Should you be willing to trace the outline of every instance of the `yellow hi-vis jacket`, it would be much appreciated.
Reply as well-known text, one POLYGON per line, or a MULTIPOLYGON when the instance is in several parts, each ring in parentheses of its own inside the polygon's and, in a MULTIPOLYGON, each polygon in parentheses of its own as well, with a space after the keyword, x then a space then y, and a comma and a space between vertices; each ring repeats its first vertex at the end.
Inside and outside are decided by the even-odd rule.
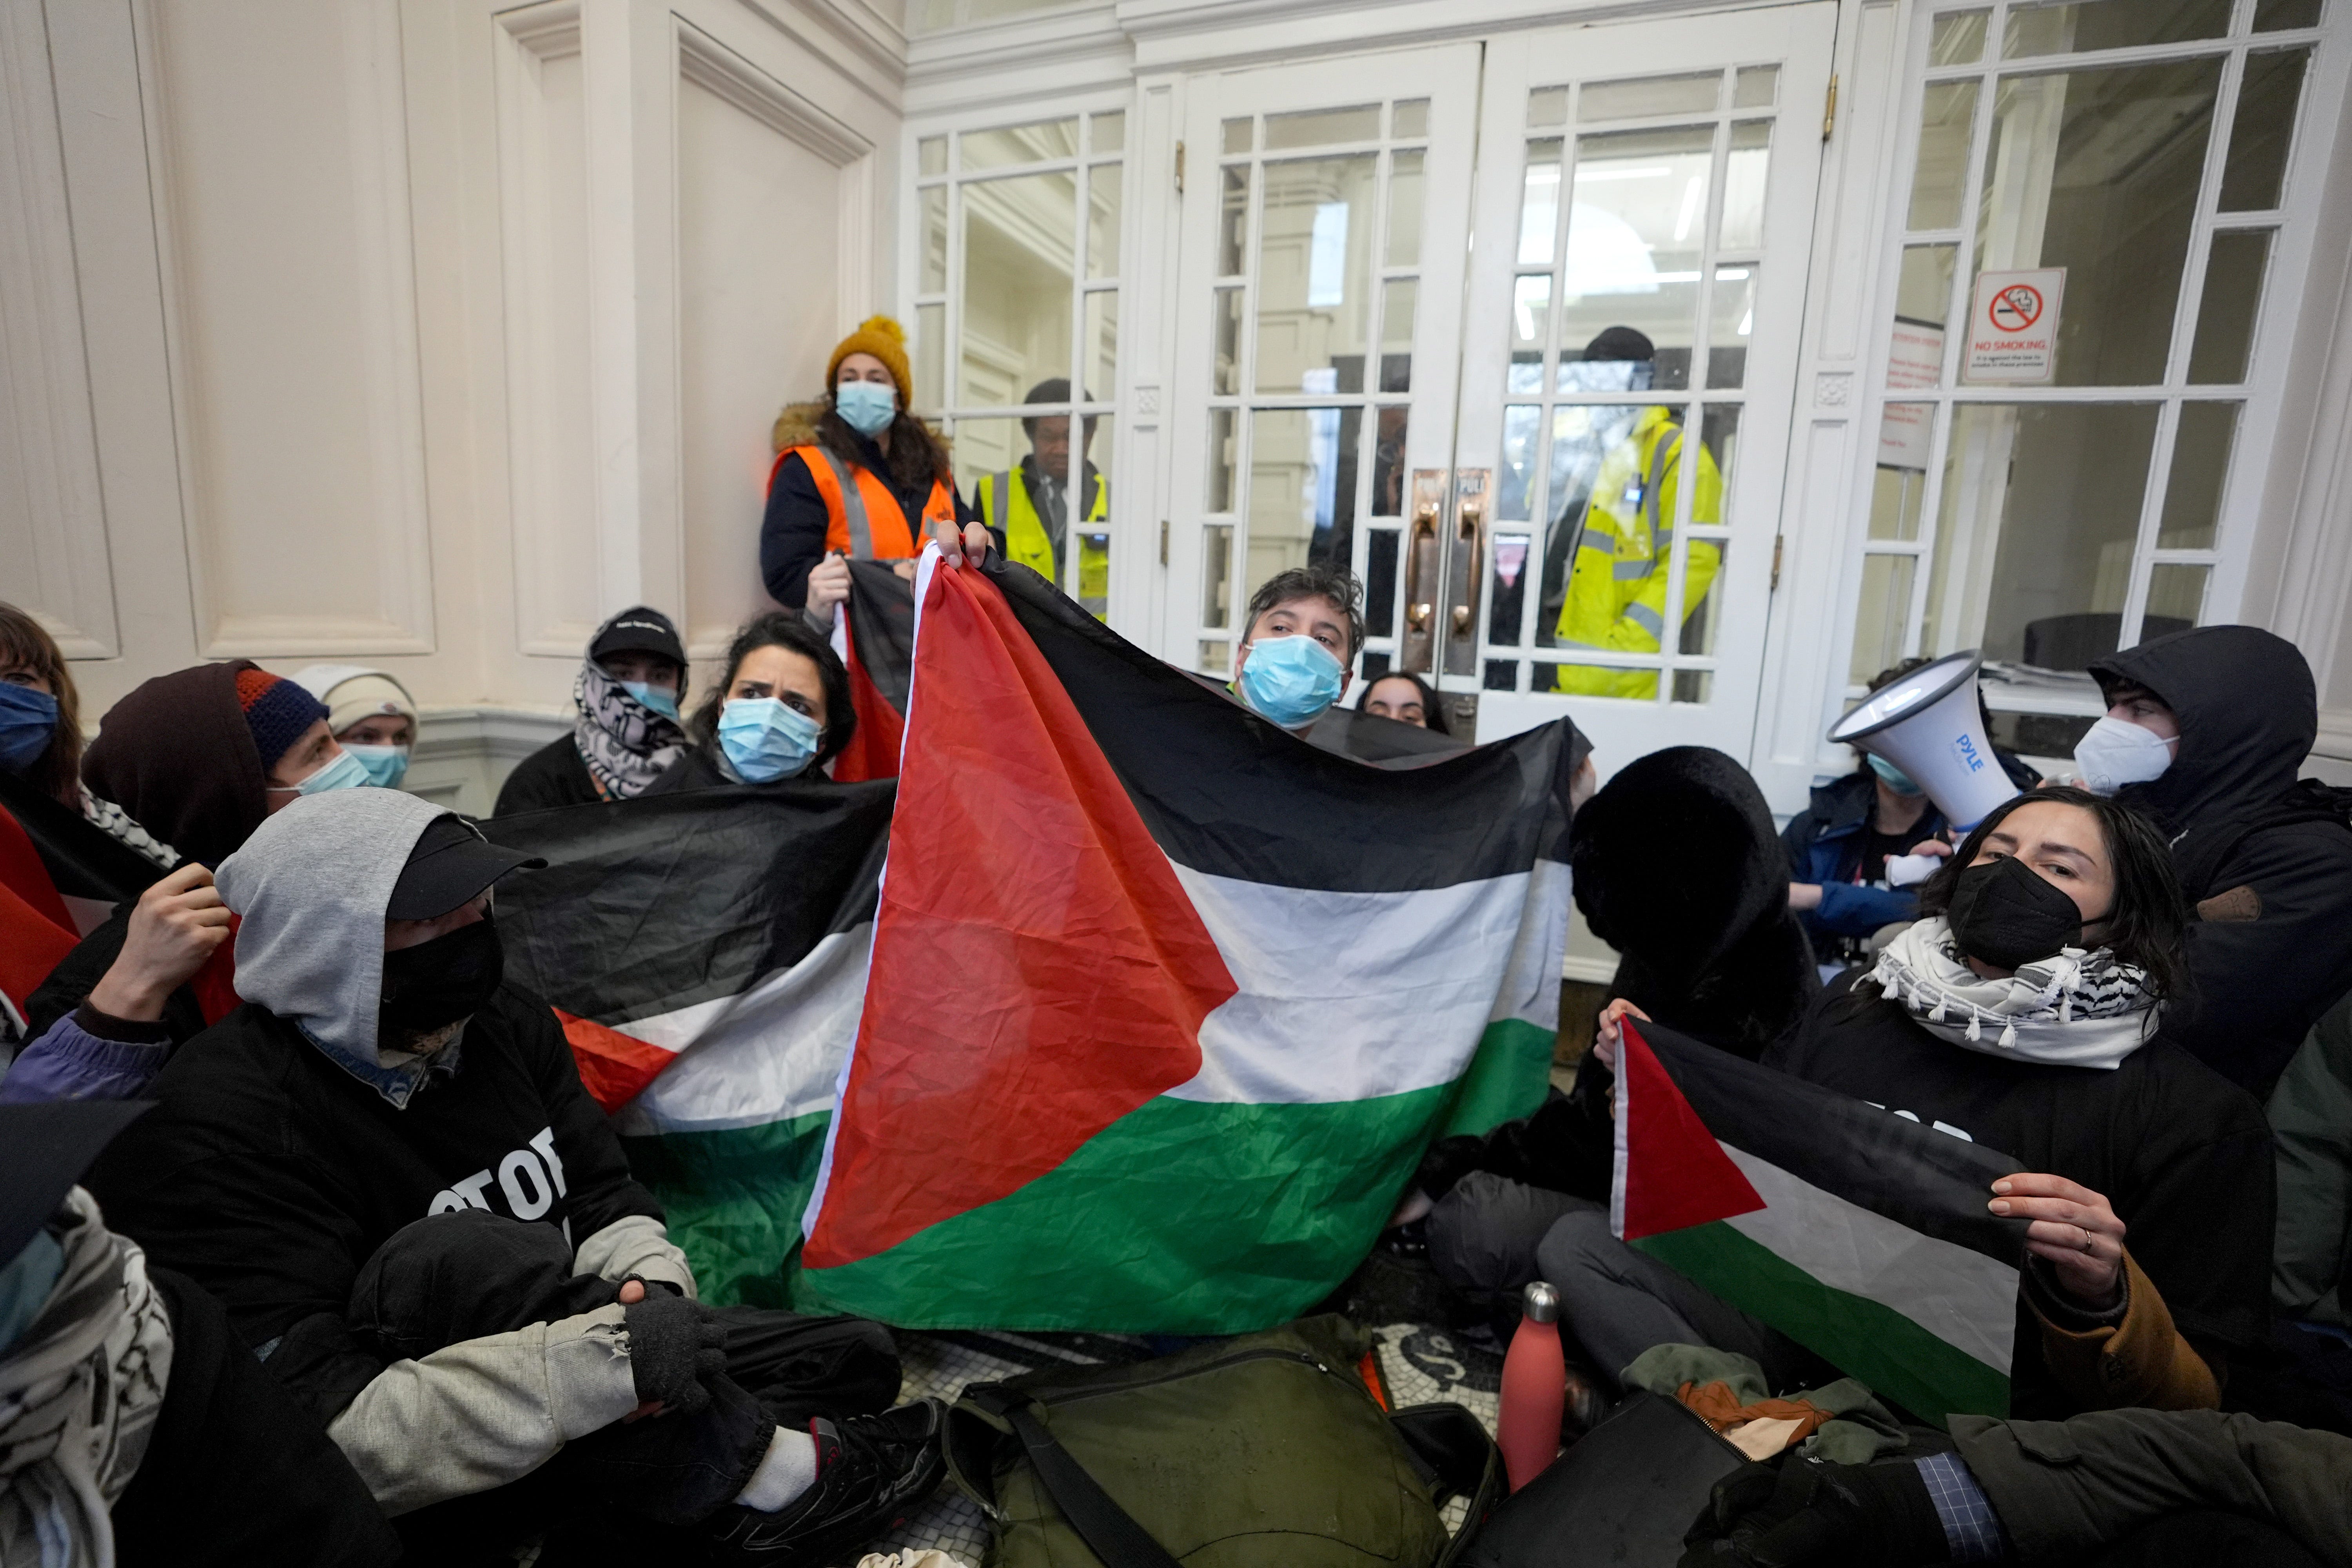
MULTIPOLYGON (((980 483, 979 503, 985 525, 1004 536, 1008 559, 1031 567, 1058 588, 1065 588, 1053 543, 1026 483, 1027 458, 1016 469, 991 474, 980 483)), ((1072 518, 1070 530, 1078 545, 1077 598, 1081 606, 1099 619, 1107 617, 1108 563, 1108 485, 1099 471, 1087 473, 1090 493, 1081 516, 1072 518), (1080 531, 1083 524, 1097 525, 1080 531)))
MULTIPOLYGON (((1673 534, 1682 463, 1683 427, 1667 407, 1646 407, 1629 434, 1605 455, 1598 467, 1573 557, 1571 574, 1557 628, 1559 647, 1656 654, 1663 647, 1673 534)), ((1555 690, 1570 694, 1654 700, 1659 674, 1654 670, 1562 665, 1554 671, 1555 690)), ((1719 568, 1721 551, 1715 542, 1694 541, 1688 545, 1683 605, 1685 619, 1701 605, 1719 568)), ((1723 483, 1717 465, 1702 445, 1691 522, 1713 525, 1722 521, 1723 483)))

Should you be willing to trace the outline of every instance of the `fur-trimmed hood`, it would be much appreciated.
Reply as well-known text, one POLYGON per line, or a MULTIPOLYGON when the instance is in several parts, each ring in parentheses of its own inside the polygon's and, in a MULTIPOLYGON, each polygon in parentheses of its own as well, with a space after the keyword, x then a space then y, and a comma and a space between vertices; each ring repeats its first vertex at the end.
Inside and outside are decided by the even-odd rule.
POLYGON ((772 430, 772 452, 778 455, 794 447, 816 444, 821 421, 829 409, 829 403, 821 398, 787 405, 777 416, 772 430))

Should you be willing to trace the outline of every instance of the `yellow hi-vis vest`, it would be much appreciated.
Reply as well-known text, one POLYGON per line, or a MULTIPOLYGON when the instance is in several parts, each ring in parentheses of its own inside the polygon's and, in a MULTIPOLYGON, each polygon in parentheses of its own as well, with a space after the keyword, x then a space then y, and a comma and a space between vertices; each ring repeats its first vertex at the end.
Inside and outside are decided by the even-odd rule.
MULTIPOLYGON (((1557 626, 1558 647, 1655 654, 1662 649, 1684 429, 1667 407, 1646 407, 1629 434, 1604 456, 1595 475, 1572 560, 1571 575, 1557 626)), ((1654 700, 1659 674, 1653 670, 1563 665, 1554 670, 1554 690, 1570 694, 1654 700)), ((1687 549, 1683 609, 1685 620, 1700 607, 1720 566, 1721 551, 1714 542, 1692 541, 1687 549)), ((1691 522, 1714 526, 1723 520, 1723 481, 1711 454, 1701 446, 1691 522)))
MULTIPOLYGON (((1045 523, 1036 510, 1022 468, 991 474, 981 483, 979 499, 984 524, 1004 535, 1008 558, 1031 568, 1066 592, 1045 523)), ((1100 620, 1108 617, 1108 486, 1100 472, 1091 475, 1091 495, 1081 518, 1074 518, 1069 531, 1078 545, 1077 599, 1082 607, 1100 620), (1081 531, 1080 523, 1098 525, 1081 531)))

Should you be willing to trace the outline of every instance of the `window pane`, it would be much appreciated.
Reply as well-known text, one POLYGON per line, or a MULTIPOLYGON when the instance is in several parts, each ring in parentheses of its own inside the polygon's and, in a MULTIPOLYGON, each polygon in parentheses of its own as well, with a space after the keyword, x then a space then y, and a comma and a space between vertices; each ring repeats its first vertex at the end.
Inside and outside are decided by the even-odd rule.
POLYGON ((1412 385, 1412 362, 1417 289, 1414 279, 1390 280, 1383 288, 1381 346, 1377 390, 1383 393, 1409 393, 1412 385))
POLYGON ((2000 155, 1987 157, 1979 226, 1979 269, 2068 268, 2054 376, 2062 385, 2145 384, 2162 380, 2220 72, 2220 60, 2210 58, 2001 79, 1996 95, 1993 142, 2000 155))
MULTIPOLYGON (((1547 522, 1536 637, 1538 646, 1553 646, 1560 633, 1572 559, 1604 458, 1623 447, 1648 410, 1621 405, 1565 405, 1553 410, 1548 489, 1544 504, 1547 522)), ((1613 467, 1626 470, 1640 464, 1637 447, 1613 467)))
POLYGON ((1578 108, 1578 121, 1583 123, 1612 120, 1716 110, 1721 91, 1722 72, 1709 72, 1583 84, 1578 108))
POLYGON ((2253 26, 2256 31, 2272 31, 2318 26, 2322 12, 2322 0, 2257 0, 2253 26))
POLYGON ((1010 470, 1029 450, 1029 444, 1016 418, 962 418, 956 421, 951 453, 959 489, 967 498, 973 497, 987 476, 1010 470))
POLYGON ((1077 146, 1077 121, 1071 118, 1022 126, 964 133, 961 137, 961 166, 964 171, 1020 164, 1075 155, 1077 146))
POLYGON ((1699 126, 1579 137, 1562 304, 1561 343, 1582 345, 1611 326, 1632 326, 1645 334, 1656 347, 1653 384, 1664 389, 1687 386, 1698 289, 1698 267, 1713 146, 1713 127, 1699 126))
POLYGON ((1222 395, 1236 394, 1241 388, 1238 359, 1242 313, 1242 291, 1238 289, 1217 289, 1213 310, 1214 339, 1213 393, 1222 395))
MULTIPOLYGON (((1881 465, 1874 469, 1872 506, 1868 528, 1870 539, 1916 542, 1918 536, 1927 474, 1919 468, 1888 466, 1885 460, 1885 436, 1882 436, 1881 465)), ((1889 405, 1888 411, 1890 425, 1897 409, 1905 410, 1922 426, 1931 427, 1933 405, 1889 405)))
POLYGON ((1929 62, 1933 67, 1974 63, 1982 58, 1989 10, 1945 13, 1935 17, 1930 41, 1929 62))
POLYGON ((1896 319, 1941 329, 1948 323, 1952 300, 1952 286, 1958 247, 1950 245, 1908 246, 1902 253, 1895 306, 1896 319))
POLYGON ((2199 384, 2232 384, 2245 381, 2273 231, 2222 231, 2213 237, 2189 364, 2188 380, 2199 384))
POLYGON ((1107 518, 1117 518, 1120 496, 1113 479, 1116 448, 1115 437, 1116 416, 1107 414, 1085 416, 1080 423, 1086 437, 1085 461, 1104 479, 1107 518))
MULTIPOLYGON (((1396 635, 1396 601, 1400 530, 1374 529, 1370 533, 1365 576, 1365 615, 1368 637, 1389 637, 1396 635)), ((1367 678, 1371 673, 1367 664, 1367 678)))
POLYGON ((2160 549, 2204 549, 2214 545, 2217 521, 2242 405, 2231 402, 2194 402, 2182 405, 2159 524, 2158 544, 2160 549))
POLYGON ((1244 116, 1224 120, 1222 123, 1222 152, 1226 154, 1246 153, 1254 149, 1254 118, 1244 116))
MULTIPOLYGON (((1497 646, 1513 647, 1518 646, 1530 550, 1530 536, 1523 531, 1496 533, 1492 540, 1486 640, 1497 646)), ((1488 663, 1489 689, 1511 689, 1516 688, 1516 663, 1501 662, 1504 682, 1499 688, 1492 685, 1497 664, 1488 663)))
POLYGON ((1498 521, 1528 521, 1531 517, 1538 470, 1541 407, 1530 405, 1507 405, 1504 411, 1503 445, 1496 515, 1498 521))
POLYGON ((1406 454, 1410 410, 1405 405, 1388 405, 1378 409, 1371 509, 1374 517, 1401 517, 1406 476, 1406 454))
POLYGON ((1538 129, 1562 125, 1566 122, 1569 89, 1561 87, 1532 89, 1528 95, 1528 127, 1538 129))
POLYGON ((1921 133, 1915 166, 1906 226, 1914 231, 1958 227, 1962 219, 1966 179, 1979 84, 1970 80, 1928 84, 1924 90, 1921 133))
POLYGON ((1555 138, 1530 142, 1524 184, 1517 261, 1522 266, 1549 266, 1553 260, 1559 213, 1561 142, 1555 138))
POLYGON ((1265 145, 1268 151, 1326 145, 1336 142, 1377 140, 1380 136, 1380 104, 1266 115, 1265 145))
MULTIPOLYGON (((1481 689, 1507 691, 1516 690, 1518 665, 1516 660, 1485 660, 1481 689)), ((1503 595, 1498 591, 1494 601, 1497 607, 1496 614, 1500 616, 1503 595)))
POLYGON ((964 226, 958 402, 964 405, 997 406, 1019 404, 1028 387, 1044 379, 1069 374, 1076 204, 1075 174, 1066 172, 965 184, 961 187, 964 226))
POLYGON ((1088 199, 1087 277, 1099 280, 1118 275, 1123 164, 1113 163, 1094 165, 1088 172, 1088 199))
POLYGON ((1426 136, 1430 100, 1417 99, 1398 101, 1393 105, 1391 136, 1400 139, 1426 136))
POLYGON ((2279 205, 2302 84, 2310 56, 2308 48, 2254 52, 2247 56, 2218 204, 2222 211, 2264 210, 2279 205))
POLYGON ((1946 460, 1922 648, 1940 654, 1980 646, 1987 658, 2074 668, 2115 648, 2158 413, 2156 405, 1959 405, 1946 460))
POLYGON ((1507 373, 1507 391, 1513 393, 1540 393, 1543 389, 1544 343, 1550 307, 1551 279, 1549 274, 1522 275, 1515 280, 1511 329, 1510 359, 1507 373))
POLYGON ((1389 191, 1388 233, 1384 264, 1390 268, 1412 267, 1418 264, 1422 223, 1424 153, 1415 150, 1392 154, 1389 191))
POLYGON ((1681 704, 1702 705, 1708 701, 1711 689, 1711 673, 1704 670, 1677 670, 1674 677, 1672 700, 1681 704))
POLYGON ((1243 271, 1248 213, 1250 171, 1246 165, 1225 167, 1222 173, 1222 201, 1220 216, 1218 275, 1222 277, 1236 276, 1243 271))
POLYGON ((1204 640, 1199 643, 1197 668, 1200 672, 1223 679, 1231 676, 1231 644, 1223 640, 1204 640))
POLYGON ((946 170, 946 137, 934 136, 919 140, 919 169, 920 176, 930 176, 944 174, 946 170))
POLYGON ((1232 524, 1213 524, 1203 528, 1203 584, 1201 626, 1205 629, 1229 629, 1233 628, 1232 563, 1232 524))
POLYGON ((1351 559, 1356 499, 1357 445, 1361 408, 1257 410, 1252 412, 1246 582, 1251 593, 1275 574, 1315 561, 1345 563, 1351 559))
POLYGON ((934 304, 919 306, 916 312, 915 379, 914 400, 919 409, 938 409, 944 405, 945 306, 934 304))
POLYGON ((943 184, 920 191, 921 231, 919 292, 934 293, 945 290, 948 250, 947 213, 948 188, 943 184))
POLYGON ((1090 121, 1091 150, 1096 154, 1122 153, 1124 146, 1124 111, 1111 111, 1094 114, 1090 121))
POLYGON ((2211 568, 2200 564, 2159 563, 2152 566, 2147 596, 2139 634, 2141 642, 2174 631, 2185 630, 2200 624, 2203 603, 2211 568))
POLYGON ((2221 37, 2228 28, 2231 0, 2171 0, 2155 5, 2148 0, 2075 0, 2072 3, 2011 7, 2004 32, 2003 58, 2074 52, 2221 37))
POLYGON ((1753 304, 1758 285, 1758 268, 1751 266, 1719 268, 1716 271, 1710 306, 1710 331, 1706 385, 1716 388, 1738 388, 1744 384, 1744 369, 1753 326, 1753 304))
POLYGON ((1360 391, 1370 321, 1370 233, 1377 156, 1368 153, 1336 158, 1271 163, 1263 168, 1266 185, 1260 223, 1254 379, 1256 390, 1269 392, 1360 391))
POLYGON ((1848 679, 1853 684, 1865 684, 1879 671, 1898 663, 1902 658, 1916 563, 1914 556, 1873 554, 1864 556, 1848 679))
POLYGON ((1769 107, 1775 104, 1780 67, 1769 66, 1744 68, 1737 71, 1733 99, 1733 108, 1769 107))
POLYGON ((1117 363, 1118 327, 1118 292, 1114 289, 1091 292, 1085 296, 1086 321, 1081 357, 1082 384, 1077 395, 1084 401, 1109 401, 1117 395, 1117 363))
POLYGON ((1718 242, 1718 255, 1726 257, 1754 253, 1762 246, 1764 228, 1764 202, 1768 182, 1771 121, 1736 121, 1730 132, 1718 242))
POLYGON ((1234 472, 1235 460, 1236 411, 1229 407, 1211 410, 1205 510, 1215 515, 1233 512, 1234 495, 1234 472))

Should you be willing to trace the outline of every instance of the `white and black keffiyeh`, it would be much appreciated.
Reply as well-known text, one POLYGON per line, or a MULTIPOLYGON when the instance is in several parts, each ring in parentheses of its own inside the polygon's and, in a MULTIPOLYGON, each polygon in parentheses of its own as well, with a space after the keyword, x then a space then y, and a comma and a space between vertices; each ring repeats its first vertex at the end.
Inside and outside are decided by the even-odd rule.
POLYGON ((580 713, 575 724, 575 743, 588 771, 601 790, 613 798, 632 798, 642 793, 684 752, 687 738, 678 723, 641 702, 592 659, 583 660, 573 694, 580 713))
POLYGON ((86 820, 164 869, 169 869, 179 864, 179 852, 153 838, 121 806, 93 794, 85 784, 79 787, 82 813, 86 820))
POLYGON ((0 1562, 51 1568, 110 1568, 115 1560, 110 1514, 143 1458, 169 1380, 173 1345, 169 1321, 136 1245, 105 1229, 95 1199, 77 1186, 63 1205, 77 1222, 59 1238, 65 1252, 63 1269, 41 1314, 0 1359, 0 1562))
POLYGON ((2024 965, 2006 979, 1983 979, 1965 964, 1944 917, 1916 921, 1884 948, 1869 978, 1928 1031, 1963 1048, 2049 1065, 2114 1068, 2153 1035, 2158 1009, 2142 970, 2117 961, 2110 950, 2067 948, 2056 955, 2024 965))

